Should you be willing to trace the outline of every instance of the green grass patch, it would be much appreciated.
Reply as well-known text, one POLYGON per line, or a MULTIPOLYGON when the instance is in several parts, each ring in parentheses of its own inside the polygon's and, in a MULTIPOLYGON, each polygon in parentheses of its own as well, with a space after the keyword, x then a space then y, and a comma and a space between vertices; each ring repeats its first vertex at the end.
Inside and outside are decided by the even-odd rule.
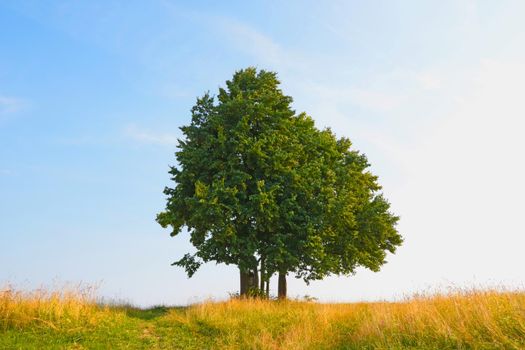
POLYGON ((525 294, 520 292, 473 291, 423 297, 419 296, 403 302, 389 303, 324 304, 311 302, 252 300, 233 300, 225 302, 196 304, 186 307, 158 307, 143 309, 124 306, 100 306, 88 298, 72 294, 38 294, 11 292, 0 296, 0 349, 288 349, 521 349, 525 349, 525 294))

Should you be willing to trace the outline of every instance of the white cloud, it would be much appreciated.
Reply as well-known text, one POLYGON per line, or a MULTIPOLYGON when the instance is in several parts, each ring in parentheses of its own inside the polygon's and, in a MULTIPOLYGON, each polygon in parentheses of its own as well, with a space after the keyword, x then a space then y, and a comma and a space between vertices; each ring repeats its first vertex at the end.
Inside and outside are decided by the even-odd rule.
POLYGON ((217 29, 223 32, 224 39, 232 43, 235 49, 252 57, 256 63, 260 63, 266 66, 260 68, 269 68, 285 74, 291 71, 303 71, 311 67, 312 62, 311 58, 298 52, 282 46, 279 43, 269 36, 249 25, 231 18, 219 17, 213 17, 208 19, 214 22, 217 29))
POLYGON ((132 139, 138 141, 142 143, 174 146, 178 144, 178 135, 170 133, 155 132, 141 128, 133 124, 131 124, 126 127, 124 131, 127 136, 132 139))
POLYGON ((329 102, 337 106, 353 106, 372 111, 379 111, 383 112, 395 109, 403 103, 405 97, 401 94, 389 91, 384 92, 370 88, 346 87, 331 85, 333 86, 316 83, 303 84, 306 93, 317 96, 316 100, 329 102))
MULTIPOLYGON (((525 276, 519 266, 522 247, 525 243, 523 226, 521 222, 522 200, 525 195, 525 187, 522 180, 525 176, 525 164, 522 160, 525 143, 522 133, 525 128, 525 104, 521 95, 525 88, 525 64, 518 62, 482 61, 473 71, 455 79, 455 84, 460 83, 459 89, 462 93, 453 106, 440 111, 443 117, 435 120, 431 128, 420 130, 419 138, 411 144, 404 145, 399 141, 381 145, 386 151, 395 153, 394 159, 403 172, 403 181, 396 186, 390 186, 394 205, 402 216, 401 227, 407 238, 406 249, 396 258, 404 268, 418 260, 419 268, 410 270, 411 274, 423 280, 434 281, 445 278, 461 284, 474 278, 484 282, 492 280, 503 282, 522 280, 525 276)), ((451 95, 457 90, 450 86, 451 95)))
POLYGON ((229 35, 229 37, 239 49, 270 64, 277 65, 282 64, 285 58, 286 54, 282 48, 271 39, 253 28, 240 22, 229 19, 224 19, 219 22, 223 28, 229 35))
POLYGON ((0 115, 5 114, 9 114, 17 112, 21 110, 26 104, 24 100, 17 98, 7 96, 3 95, 0 95, 0 115))
POLYGON ((424 72, 416 73, 415 78, 421 85, 424 89, 432 90, 435 89, 439 89, 442 85, 442 81, 441 77, 437 74, 430 71, 426 71, 424 72))
POLYGON ((352 89, 348 91, 348 96, 353 103, 358 106, 372 110, 386 111, 394 109, 400 106, 405 97, 397 94, 387 94, 376 91, 364 89, 352 89))

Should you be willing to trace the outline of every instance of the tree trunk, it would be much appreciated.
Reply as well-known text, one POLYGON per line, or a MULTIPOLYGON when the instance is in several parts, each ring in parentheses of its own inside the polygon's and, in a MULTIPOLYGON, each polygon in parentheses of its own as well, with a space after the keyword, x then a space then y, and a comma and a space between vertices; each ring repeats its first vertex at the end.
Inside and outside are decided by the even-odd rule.
POLYGON ((286 273, 284 272, 279 272, 278 283, 278 298, 281 299, 286 299, 287 294, 287 290, 286 273))
POLYGON ((265 293, 267 300, 269 297, 269 293, 270 277, 272 276, 266 276, 266 285, 265 293))
MULTIPOLYGON (((245 297, 250 295, 250 290, 255 292, 259 291, 259 282, 258 267, 258 263, 256 260, 253 265, 252 269, 248 269, 244 270, 240 269, 240 296, 245 297)), ((261 283, 262 286, 262 280, 261 283)))
POLYGON ((246 296, 249 289, 249 272, 245 271, 242 271, 240 268, 240 295, 241 297, 246 296))
POLYGON ((252 284, 250 285, 250 289, 257 291, 259 287, 259 280, 258 267, 258 263, 256 262, 255 261, 254 268, 251 273, 252 273, 253 278, 252 280, 252 284))
POLYGON ((265 258, 263 254, 261 257, 260 280, 260 290, 262 294, 264 291, 264 287, 266 279, 265 262, 265 258))

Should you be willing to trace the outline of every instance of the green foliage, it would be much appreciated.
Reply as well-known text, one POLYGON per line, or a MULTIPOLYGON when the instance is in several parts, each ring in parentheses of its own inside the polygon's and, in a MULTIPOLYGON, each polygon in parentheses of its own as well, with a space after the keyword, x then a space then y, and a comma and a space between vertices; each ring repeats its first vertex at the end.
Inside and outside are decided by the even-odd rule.
POLYGON ((379 193, 377 178, 368 171, 369 164, 365 156, 353 149, 350 141, 345 138, 337 139, 329 129, 319 131, 311 118, 304 113, 297 114, 291 109, 292 98, 282 93, 275 73, 249 68, 235 73, 232 80, 226 82, 226 88, 221 88, 216 98, 207 93, 193 106, 191 123, 181 128, 185 137, 179 143, 179 151, 175 154, 179 165, 169 170, 176 187, 164 189, 167 199, 166 210, 157 216, 157 221, 164 227, 172 226, 172 235, 178 234, 185 226, 190 233, 191 242, 196 248, 196 254, 188 254, 173 264, 184 268, 191 277, 202 263, 210 261, 237 265, 243 270, 253 269, 261 260, 261 270, 267 276, 277 272, 292 272, 306 281, 322 278, 330 274, 352 274, 357 266, 364 266, 376 272, 385 261, 386 251, 394 252, 402 240, 395 227, 398 218, 389 212, 389 204, 379 193))

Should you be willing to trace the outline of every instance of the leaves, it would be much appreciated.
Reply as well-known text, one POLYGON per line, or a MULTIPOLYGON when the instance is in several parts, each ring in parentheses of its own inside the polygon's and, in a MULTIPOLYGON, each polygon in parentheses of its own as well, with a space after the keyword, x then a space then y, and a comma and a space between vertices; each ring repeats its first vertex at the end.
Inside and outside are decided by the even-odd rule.
POLYGON ((157 216, 157 220, 163 227, 172 226, 174 234, 187 227, 197 255, 186 255, 174 264, 185 268, 190 277, 203 262, 214 261, 250 269, 258 263, 258 257, 264 256, 266 273, 270 275, 278 271, 291 271, 306 281, 322 278, 330 274, 353 274, 357 266, 363 266, 375 271, 385 262, 386 250, 393 253, 402 240, 395 227, 398 218, 389 212, 389 204, 377 191, 381 189, 376 177, 368 171, 369 164, 366 156, 353 149, 350 140, 343 138, 337 139, 330 129, 318 130, 311 118, 304 113, 297 114, 291 108, 292 98, 283 94, 275 73, 249 68, 236 72, 225 88, 219 89, 217 100, 208 93, 198 99, 192 110, 191 125, 181 127, 185 138, 179 142, 179 151, 175 153, 179 165, 169 170, 176 187, 164 190, 167 197, 166 210, 157 216))

